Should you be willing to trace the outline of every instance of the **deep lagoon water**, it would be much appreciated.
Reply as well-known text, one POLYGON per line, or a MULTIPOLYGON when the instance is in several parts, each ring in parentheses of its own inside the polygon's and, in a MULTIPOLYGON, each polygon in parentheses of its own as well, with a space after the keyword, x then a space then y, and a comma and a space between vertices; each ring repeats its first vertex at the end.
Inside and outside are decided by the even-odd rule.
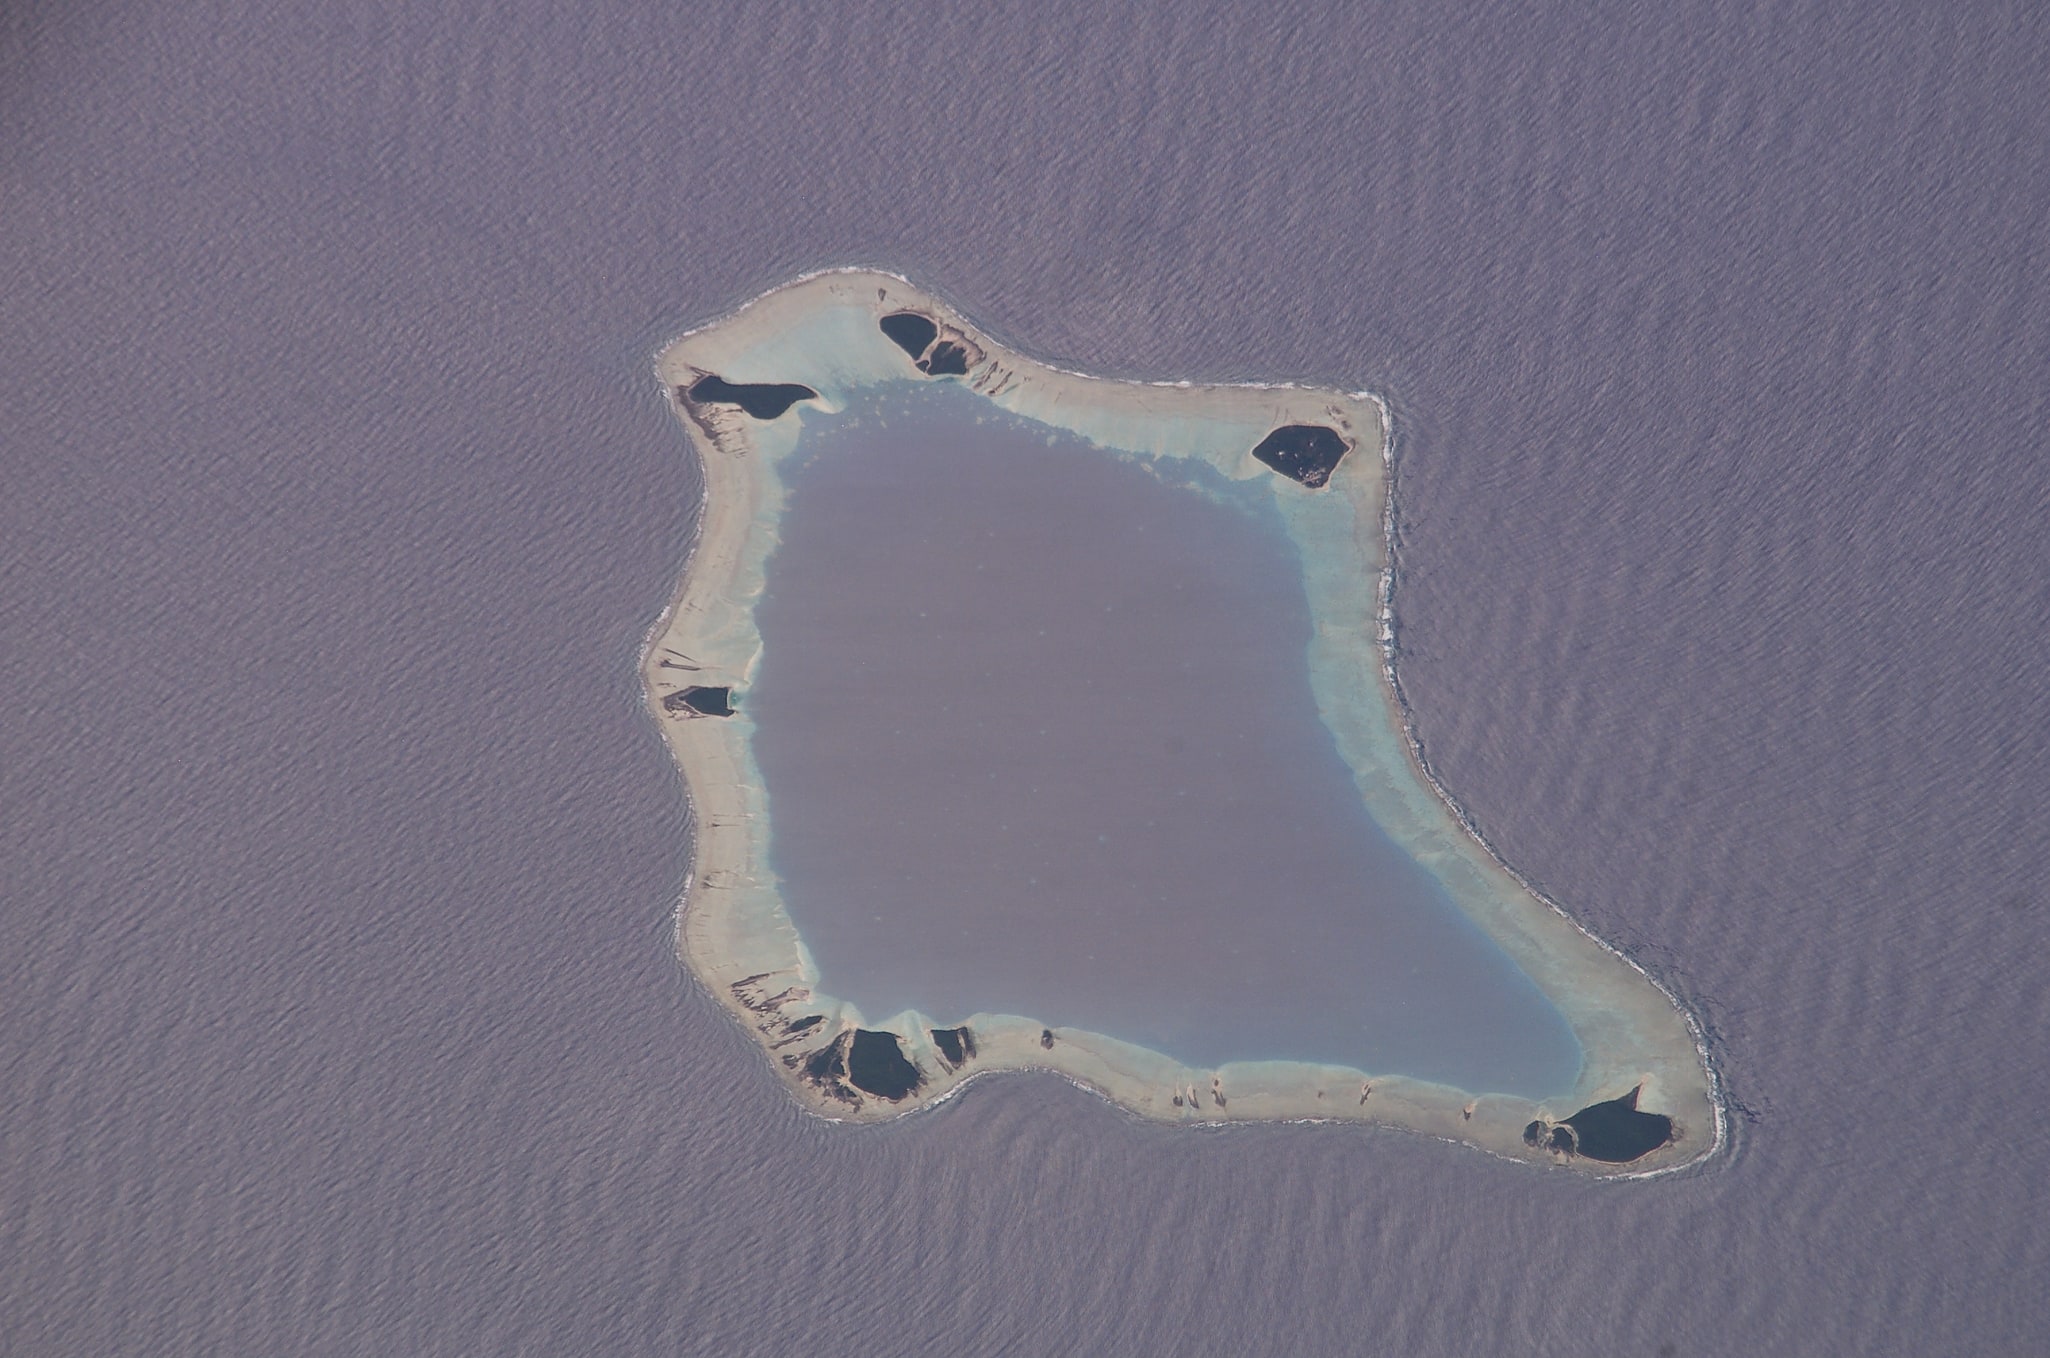
POLYGON ((745 702, 769 799, 774 869, 826 989, 877 1020, 910 1006, 946 1023, 980 1012, 1012 1013, 1123 1037, 1200 1066, 1238 1059, 1308 1060, 1541 1098, 1572 1086, 1580 1049, 1558 1011, 1371 819, 1313 703, 1306 660, 1312 625, 1296 552, 1265 482, 1116 458, 1067 433, 1002 413, 962 387, 890 385, 843 415, 808 412, 758 619, 763 659, 745 702))

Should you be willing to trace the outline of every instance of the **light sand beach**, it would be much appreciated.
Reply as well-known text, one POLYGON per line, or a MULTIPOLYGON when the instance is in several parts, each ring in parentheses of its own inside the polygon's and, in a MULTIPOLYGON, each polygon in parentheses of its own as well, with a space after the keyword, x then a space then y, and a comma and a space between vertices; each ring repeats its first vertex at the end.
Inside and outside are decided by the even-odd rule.
POLYGON ((647 700, 686 782, 697 837, 689 885, 676 915, 680 956, 763 1047, 805 1107, 830 1118, 877 1121, 933 1104, 984 1073, 1049 1069, 1141 1116, 1167 1121, 1318 1120, 1370 1122, 1462 1142, 1504 1157, 1613 1176, 1663 1172, 1712 1154, 1724 1141, 1722 1105, 1694 1023, 1644 970, 1591 936, 1491 855, 1420 761, 1403 714, 1387 648, 1391 453, 1386 409, 1376 397, 1286 385, 1210 387, 1113 381, 1055 369, 1008 350, 943 303, 893 275, 847 270, 805 277, 669 344, 656 369, 704 467, 699 533, 676 597, 651 634, 642 663, 647 700), (1006 411, 1076 433, 1114 455, 1202 460, 1233 479, 1266 481, 1302 554, 1315 631, 1308 660, 1318 708, 1375 819, 1552 1000, 1569 1022, 1586 1058, 1575 1087, 1541 1102, 1380 1073, 1275 1060, 1197 1069, 1117 1038, 1008 1014, 865 1015, 826 993, 769 868, 770 820, 744 696, 761 655, 753 615, 787 495, 779 465, 793 453, 808 412, 836 412, 873 383, 956 380, 1006 411), (1274 430, 1299 426, 1331 431, 1346 451, 1328 478, 1284 476, 1253 453, 1274 430), (1628 1160, 1603 1159, 1604 1128, 1649 1126, 1651 1117, 1669 1119, 1670 1140, 1628 1160), (756 384, 798 385, 779 414, 749 414, 743 393, 756 384), (882 318, 909 312, 932 322, 910 345, 883 332, 882 318), (1557 1125, 1598 1103, 1607 1113, 1557 1125))

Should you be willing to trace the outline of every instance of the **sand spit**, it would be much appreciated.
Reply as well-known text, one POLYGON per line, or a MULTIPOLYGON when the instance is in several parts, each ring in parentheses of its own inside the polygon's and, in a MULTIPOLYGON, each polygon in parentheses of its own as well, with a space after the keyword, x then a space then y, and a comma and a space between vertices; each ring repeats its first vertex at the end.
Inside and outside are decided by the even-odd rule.
POLYGON ((845 270, 801 278, 668 345, 656 370, 704 468, 699 533, 676 598, 651 633, 642 664, 646 697, 685 779, 697 836, 690 882, 676 915, 679 955, 757 1039, 805 1107, 828 1118, 881 1120, 938 1102, 981 1073, 1047 1068, 1143 1117, 1191 1124, 1263 1119, 1371 1122, 1462 1142, 1504 1157, 1612 1176, 1662 1172, 1710 1155, 1723 1140, 1720 1104, 1694 1025, 1649 976, 1534 893, 1482 845, 1416 758, 1387 654, 1390 465, 1386 409, 1375 397, 1285 385, 1216 387, 1118 382, 1057 370, 1004 348, 937 299, 888 274, 845 270), (1372 814, 1542 989, 1570 1022, 1587 1058, 1575 1087, 1545 1101, 1447 1087, 1391 1074, 1273 1060, 1199 1069, 1115 1038, 1006 1014, 868 1016, 826 994, 769 869, 769 820, 745 697, 761 652, 752 612, 781 520, 785 489, 778 465, 793 452, 807 411, 838 411, 864 386, 900 380, 959 382, 1009 412, 1073 431, 1114 455, 1200 458, 1234 479, 1266 481, 1308 564, 1304 577, 1317 627, 1309 659, 1316 703, 1372 814))

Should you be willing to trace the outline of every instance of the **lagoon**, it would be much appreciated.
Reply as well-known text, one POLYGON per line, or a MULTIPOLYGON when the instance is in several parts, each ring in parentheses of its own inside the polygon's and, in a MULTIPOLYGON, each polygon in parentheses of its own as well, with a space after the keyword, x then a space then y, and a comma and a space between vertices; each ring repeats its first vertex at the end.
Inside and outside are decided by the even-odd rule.
POLYGON ((1280 1059, 1402 1074, 1463 1088, 1541 1098, 1573 1087, 1582 1052, 1561 1012, 1374 821, 1317 708, 1308 665, 1313 623, 1298 552, 1264 482, 1229 480, 1199 461, 1135 458, 1003 410, 955 384, 898 382, 873 386, 838 413, 809 409, 784 477, 788 497, 755 611, 761 658, 745 702, 766 797, 771 869, 824 988, 876 1022, 910 1009, 947 1024, 981 1013, 1025 1015, 1126 1040, 1194 1066, 1280 1059))

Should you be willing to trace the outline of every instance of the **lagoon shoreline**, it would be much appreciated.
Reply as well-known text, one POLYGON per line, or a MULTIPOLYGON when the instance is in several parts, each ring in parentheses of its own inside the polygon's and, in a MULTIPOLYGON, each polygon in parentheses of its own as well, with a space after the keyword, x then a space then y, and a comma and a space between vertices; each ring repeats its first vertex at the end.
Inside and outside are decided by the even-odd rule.
POLYGON ((676 919, 678 954, 759 1042, 804 1108, 832 1119, 876 1122, 943 1101, 975 1077, 1010 1069, 1048 1069, 1143 1118, 1200 1124, 1248 1120, 1368 1122, 1458 1141, 1507 1158, 1616 1176, 1666 1172, 1713 1154, 1724 1142, 1724 1113, 1696 1024, 1646 971, 1591 935, 1499 861, 1421 757, 1393 661, 1393 454, 1386 406, 1373 395, 1306 388, 1121 382, 1062 371, 1007 350, 937 299, 895 276, 853 269, 812 275, 766 293, 729 316, 673 340, 655 367, 704 469, 698 529, 677 594, 650 634, 641 663, 646 700, 684 777, 697 842, 676 919), (1471 1092, 1396 1075, 1284 1061, 1243 1062, 1202 1070, 1112 1037, 1009 1014, 867 1016, 826 993, 768 867, 768 805, 752 755, 744 695, 760 656, 752 614, 786 494, 776 465, 794 449, 806 409, 839 410, 863 386, 905 380, 956 381, 1008 411, 1069 430, 1121 455, 1199 457, 1235 479, 1267 478, 1297 539, 1325 548, 1304 571, 1317 628, 1310 661, 1319 707, 1373 814, 1561 1009, 1586 1055, 1575 1087, 1547 1100, 1471 1092), (1647 1125, 1664 1119, 1668 1139, 1626 1159, 1600 1159, 1606 1128, 1647 1125), (1379 703, 1360 703, 1364 684, 1378 690, 1379 703), (1316 435, 1276 443, 1288 429, 1316 435))

